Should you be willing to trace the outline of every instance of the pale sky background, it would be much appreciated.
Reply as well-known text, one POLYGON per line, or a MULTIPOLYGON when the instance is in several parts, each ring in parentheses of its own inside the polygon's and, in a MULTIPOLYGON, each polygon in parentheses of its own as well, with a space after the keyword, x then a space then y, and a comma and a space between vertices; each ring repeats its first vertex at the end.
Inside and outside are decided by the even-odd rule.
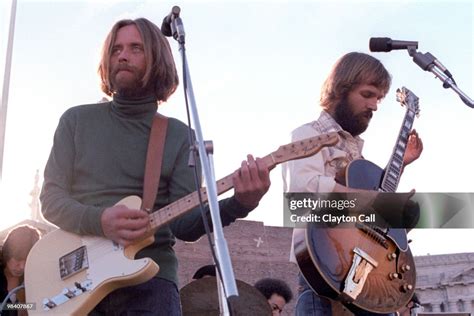
MULTIPOLYGON (((180 6, 186 34, 188 58, 204 137, 214 141, 216 174, 219 179, 235 170, 248 153, 263 157, 290 140, 290 132, 295 128, 318 117, 320 87, 336 59, 350 51, 368 52, 369 37, 388 37, 399 40, 419 41, 419 51, 432 53, 450 70, 461 89, 474 99, 473 24, 474 6, 471 1, 380 1, 376 2, 346 1, 128 1, 48 1, 18 0, 11 83, 8 110, 3 178, 0 187, 0 229, 6 228, 29 216, 29 203, 36 169, 42 174, 52 143, 53 134, 61 114, 71 106, 99 101, 102 97, 96 73, 100 45, 113 24, 121 18, 145 17, 159 25, 174 4, 180 6)), ((419 192, 474 192, 473 142, 474 134, 474 110, 466 106, 452 90, 443 89, 440 81, 414 64, 405 50, 372 54, 381 60, 393 76, 392 88, 374 116, 368 130, 362 135, 365 140, 364 156, 381 167, 385 166, 392 151, 405 111, 395 100, 396 87, 406 86, 420 98, 421 116, 413 123, 425 143, 421 159, 406 169, 398 191, 408 191, 413 187, 419 192)), ((410 233, 412 251, 417 255, 474 251, 474 229, 422 229, 410 233)), ((274 226, 283 225, 281 168, 277 167, 271 174, 272 186, 260 205, 248 218, 274 226)), ((11 0, 1 0, 0 5, 0 69, 2 82, 7 39, 11 0)), ((161 110, 165 114, 186 121, 182 84, 161 110)), ((176 64, 181 70, 181 62, 177 42, 171 41, 176 64)))

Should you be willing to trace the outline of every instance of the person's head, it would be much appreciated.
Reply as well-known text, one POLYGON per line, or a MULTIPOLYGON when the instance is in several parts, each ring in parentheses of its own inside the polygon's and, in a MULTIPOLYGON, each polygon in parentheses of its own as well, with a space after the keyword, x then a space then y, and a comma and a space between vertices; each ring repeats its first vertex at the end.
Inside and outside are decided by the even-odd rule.
POLYGON ((424 310, 415 292, 412 298, 409 302, 408 302, 406 306, 402 307, 401 309, 397 311, 397 315, 404 316, 409 316, 414 315, 424 310))
POLYGON ((110 96, 116 94, 126 97, 137 97, 154 94, 159 102, 166 101, 171 94, 175 91, 178 84, 178 77, 170 46, 167 40, 156 25, 144 18, 140 18, 133 20, 127 19, 118 21, 112 28, 105 40, 102 48, 101 59, 98 70, 101 80, 101 88, 104 93, 110 96))
POLYGON ((254 286, 256 288, 264 295, 271 307, 273 315, 278 315, 282 312, 284 305, 288 303, 292 298, 292 292, 288 285, 284 281, 277 279, 269 278, 265 278, 256 282, 254 286))
POLYGON ((199 279, 206 277, 213 276, 211 277, 216 277, 216 267, 213 265, 207 265, 203 266, 196 271, 192 278, 196 280, 199 279))
POLYGON ((342 128, 355 136, 360 134, 365 131, 374 111, 376 111, 379 101, 385 97, 389 90, 391 82, 391 76, 380 61, 373 57, 364 53, 352 52, 343 56, 336 62, 322 87, 321 91, 320 106, 332 115, 342 128))
POLYGON ((28 225, 24 225, 12 229, 8 234, 3 245, 1 259, 7 273, 14 277, 22 277, 24 273, 24 269, 27 257, 29 252, 33 246, 40 238, 40 232, 35 228, 28 225))

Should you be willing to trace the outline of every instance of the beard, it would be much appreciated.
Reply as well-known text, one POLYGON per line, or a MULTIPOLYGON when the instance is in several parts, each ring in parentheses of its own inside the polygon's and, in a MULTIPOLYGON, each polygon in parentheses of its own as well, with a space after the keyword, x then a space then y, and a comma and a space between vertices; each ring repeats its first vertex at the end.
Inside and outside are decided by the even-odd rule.
POLYGON ((110 82, 114 93, 121 97, 128 98, 134 98, 143 96, 147 94, 149 90, 148 88, 144 87, 142 81, 143 73, 133 66, 125 64, 119 64, 111 70, 110 82))
POLYGON ((373 114, 371 110, 369 110, 356 114, 355 114, 346 98, 344 98, 336 105, 335 114, 335 120, 344 130, 348 132, 353 136, 357 136, 363 133, 367 128, 371 118, 373 114))

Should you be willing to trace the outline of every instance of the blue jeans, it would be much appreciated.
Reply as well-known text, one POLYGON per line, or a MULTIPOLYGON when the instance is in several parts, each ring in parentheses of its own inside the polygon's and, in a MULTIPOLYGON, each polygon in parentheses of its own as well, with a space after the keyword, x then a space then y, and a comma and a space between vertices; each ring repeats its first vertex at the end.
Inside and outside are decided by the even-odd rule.
MULTIPOLYGON (((299 278, 299 288, 295 316, 332 316, 331 304, 330 300, 324 297, 317 295, 309 286, 304 279, 300 273, 299 278)), ((354 315, 361 316, 392 316, 396 315, 395 313, 385 314, 379 314, 367 312, 361 312, 354 315)))
POLYGON ((181 316, 181 310, 179 294, 177 287, 173 282, 159 278, 154 278, 144 283, 134 286, 127 287, 115 290, 104 298, 92 311, 89 316, 156 316, 181 316))

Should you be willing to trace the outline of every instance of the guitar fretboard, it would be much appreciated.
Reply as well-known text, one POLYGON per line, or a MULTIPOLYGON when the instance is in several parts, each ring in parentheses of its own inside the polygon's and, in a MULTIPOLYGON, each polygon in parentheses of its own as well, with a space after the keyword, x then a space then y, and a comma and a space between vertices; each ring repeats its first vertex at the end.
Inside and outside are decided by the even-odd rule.
MULTIPOLYGON (((336 132, 332 132, 287 144, 279 147, 279 149, 269 154, 262 158, 263 162, 267 167, 270 172, 277 164, 291 160, 308 157, 317 153, 322 147, 334 145, 338 142, 339 138, 336 132)), ((200 195, 203 203, 207 202, 207 189, 204 187, 199 190, 189 194, 182 198, 156 211, 149 215, 150 228, 149 235, 153 234, 156 229, 183 215, 187 212, 200 204, 200 195)), ((234 187, 233 180, 233 173, 215 182, 216 184, 217 195, 227 192, 234 187)))
POLYGON ((403 159, 406 149, 408 141, 409 134, 412 128, 416 113, 408 108, 407 109, 394 149, 388 164, 385 171, 384 177, 382 181, 381 187, 382 191, 389 192, 395 192, 398 186, 401 174, 403 167, 403 159))
MULTIPOLYGON (((204 204, 208 200, 207 193, 205 186, 198 191, 196 191, 158 210, 150 215, 150 220, 151 228, 154 230, 168 223, 182 215, 183 215, 188 211, 200 204, 199 196, 200 194, 204 204)), ((234 185, 232 180, 233 174, 231 174, 217 181, 216 180, 217 194, 219 195, 228 191, 233 188, 234 185)), ((272 169, 276 164, 273 158, 272 153, 262 158, 267 166, 272 169)))

